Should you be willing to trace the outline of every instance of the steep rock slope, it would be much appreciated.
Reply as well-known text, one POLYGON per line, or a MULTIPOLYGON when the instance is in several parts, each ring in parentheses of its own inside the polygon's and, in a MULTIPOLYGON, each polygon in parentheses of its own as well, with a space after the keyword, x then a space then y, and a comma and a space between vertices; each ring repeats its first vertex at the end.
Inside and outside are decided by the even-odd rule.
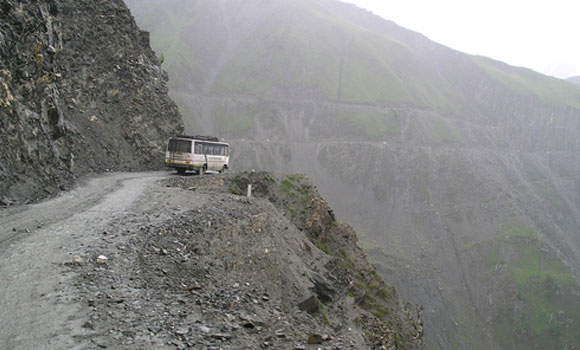
POLYGON ((136 349, 298 349, 422 349, 421 309, 400 303, 395 289, 385 284, 356 245, 356 235, 350 226, 336 221, 332 210, 304 176, 275 176, 265 173, 247 173, 236 175, 174 177, 157 184, 151 194, 157 202, 143 200, 138 213, 132 212, 124 222, 113 221, 101 240, 94 240, 82 257, 104 254, 110 259, 100 266, 91 259, 85 264, 69 264, 77 272, 81 298, 89 300, 88 340, 99 347, 136 349), (254 184, 254 197, 248 199, 245 195, 247 183, 254 184))
POLYGON ((121 1, 76 1, 71 0, 37 1, 18 1, 4 0, 0 7, 0 137, 2 147, 0 154, 0 205, 36 200, 53 194, 83 174, 111 169, 131 170, 157 168, 162 164, 161 149, 168 134, 179 130, 182 124, 177 107, 167 96, 166 75, 159 67, 159 63, 148 42, 148 34, 138 29, 126 5, 121 1))
POLYGON ((142 23, 152 30, 154 46, 166 55, 167 66, 174 75, 188 78, 175 81, 173 94, 187 115, 185 122, 188 129, 216 134, 232 140, 235 167, 307 172, 340 216, 353 223, 381 273, 409 299, 425 306, 426 341, 435 349, 536 349, 573 347, 578 345, 580 258, 580 142, 580 89, 575 85, 486 58, 465 55, 432 42, 420 35, 352 6, 328 0, 294 1, 172 1, 161 7, 153 1, 128 1, 142 23))

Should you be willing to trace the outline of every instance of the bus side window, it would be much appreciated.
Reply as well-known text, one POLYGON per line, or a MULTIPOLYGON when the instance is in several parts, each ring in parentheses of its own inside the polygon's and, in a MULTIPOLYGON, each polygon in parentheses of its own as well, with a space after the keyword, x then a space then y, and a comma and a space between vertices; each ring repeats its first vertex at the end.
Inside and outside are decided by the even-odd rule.
POLYGON ((196 143, 195 146, 195 154, 203 154, 203 145, 200 143, 196 143))
POLYGON ((220 155, 225 156, 226 154, 226 147, 224 146, 220 146, 220 155))

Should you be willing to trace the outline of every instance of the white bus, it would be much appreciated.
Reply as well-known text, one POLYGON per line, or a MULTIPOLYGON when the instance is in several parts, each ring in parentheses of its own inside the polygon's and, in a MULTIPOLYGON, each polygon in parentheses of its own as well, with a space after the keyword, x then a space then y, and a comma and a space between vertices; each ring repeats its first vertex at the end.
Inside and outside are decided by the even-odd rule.
POLYGON ((172 168, 176 169, 179 174, 183 174, 188 170, 193 170, 201 174, 209 170, 217 171, 221 173, 229 168, 229 145, 220 141, 216 137, 202 136, 195 136, 178 135, 168 139, 165 161, 166 166, 172 168))

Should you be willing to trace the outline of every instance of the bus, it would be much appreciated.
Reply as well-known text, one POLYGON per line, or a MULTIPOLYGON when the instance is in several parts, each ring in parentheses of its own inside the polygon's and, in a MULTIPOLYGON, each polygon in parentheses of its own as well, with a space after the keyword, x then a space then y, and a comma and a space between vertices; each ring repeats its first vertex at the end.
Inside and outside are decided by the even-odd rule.
POLYGON ((192 170, 202 175, 208 170, 217 171, 221 173, 229 168, 229 144, 220 142, 218 138, 209 136, 196 136, 179 135, 168 138, 165 160, 165 165, 176 170, 180 174, 184 174, 188 170, 192 170))

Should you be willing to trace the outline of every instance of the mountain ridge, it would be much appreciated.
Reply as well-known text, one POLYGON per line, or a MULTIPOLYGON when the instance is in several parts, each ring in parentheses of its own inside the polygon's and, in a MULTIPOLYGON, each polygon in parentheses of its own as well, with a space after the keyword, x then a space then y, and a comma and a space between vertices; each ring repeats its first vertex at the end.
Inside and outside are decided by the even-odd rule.
MULTIPOLYGON (((311 97, 313 92, 318 97, 334 100, 341 94, 346 102, 398 102, 428 105, 437 107, 445 111, 453 110, 451 102, 462 102, 450 96, 459 94, 456 88, 451 87, 449 83, 460 84, 462 70, 481 70, 489 72, 488 76, 492 76, 495 81, 509 90, 516 90, 523 85, 535 86, 534 93, 549 101, 554 98, 558 103, 567 98, 557 95, 551 96, 549 91, 541 88, 541 84, 548 83, 555 86, 549 90, 564 89, 558 80, 536 74, 521 81, 521 78, 514 79, 505 71, 507 66, 491 60, 474 56, 467 56, 434 43, 416 33, 397 27, 394 23, 388 22, 368 13, 363 15, 363 19, 371 18, 378 23, 387 24, 382 26, 376 25, 370 28, 380 27, 381 32, 377 34, 359 25, 345 20, 322 25, 325 18, 337 13, 341 15, 345 12, 343 8, 354 8, 354 6, 343 4, 336 4, 331 1, 301 1, 286 5, 285 10, 269 8, 267 15, 262 15, 263 21, 259 26, 255 23, 251 25, 247 23, 255 15, 248 15, 245 20, 240 14, 230 14, 226 15, 214 14, 215 20, 220 21, 220 31, 214 32, 204 40, 212 49, 203 51, 212 55, 210 50, 216 50, 216 46, 228 47, 228 32, 223 24, 224 18, 242 18, 237 20, 236 25, 240 26, 239 31, 247 30, 246 34, 236 33, 236 46, 242 45, 240 41, 250 39, 250 33, 260 32, 257 28, 262 26, 269 35, 262 38, 253 38, 249 44, 255 46, 245 46, 242 54, 238 53, 235 62, 229 62, 228 71, 223 73, 221 79, 217 75, 217 93, 239 93, 243 91, 255 94, 265 95, 272 94, 272 88, 290 78, 286 87, 302 85, 311 97), (339 59, 348 43, 355 46, 350 52, 355 61, 353 67, 358 75, 363 73, 369 87, 358 86, 351 92, 337 93, 341 89, 337 86, 339 78, 335 76, 339 70, 339 59), (289 78, 281 72, 267 68, 273 64, 262 64, 260 57, 267 56, 266 46, 276 45, 272 38, 280 35, 284 37, 274 40, 283 40, 291 42, 293 36, 297 41, 293 51, 288 51, 284 58, 285 70, 294 70, 289 78), (314 56, 310 59, 310 53, 299 45, 305 41, 304 33, 291 31, 305 26, 323 32, 328 43, 312 43, 313 47, 328 47, 333 51, 321 52, 321 61, 314 56), (293 13, 299 11, 310 14, 302 8, 309 4, 316 8, 315 15, 303 16, 299 21, 300 25, 290 25, 294 20, 280 20, 284 13, 293 13), (374 52, 368 49, 368 43, 387 38, 387 42, 398 47, 387 54, 382 51, 374 52), (446 78, 442 80, 435 75, 420 84, 426 87, 413 84, 412 80, 419 80, 417 76, 429 76, 434 68, 438 70, 445 69, 439 73, 446 78), (381 85, 365 67, 379 66, 378 74, 384 81, 387 77, 389 81, 388 87, 381 85), (310 81, 301 74, 308 74, 311 69, 315 76, 323 74, 324 80, 310 81), (372 57, 365 58, 355 56, 358 50, 374 53, 372 57), (448 69, 449 65, 441 63, 450 59, 457 61, 453 69, 448 69), (354 34, 350 33, 354 25, 365 30, 354 34), (411 86, 411 91, 400 83, 400 74, 404 74, 405 86, 411 86), (282 29, 275 28, 291 28, 289 33, 278 34, 282 29), (394 52, 399 52, 396 60, 389 58, 394 52), (440 95, 443 100, 438 102, 433 96, 440 95), (404 45, 400 43, 399 39, 409 41, 404 45), (306 59, 310 60, 305 66, 301 62, 306 59), (244 82, 243 86, 235 86, 240 81, 244 82), (294 56, 298 57, 299 62, 294 62, 294 56), (429 59, 422 54, 429 53, 429 59), (251 62, 256 62, 257 66, 252 66, 251 62), (391 35, 385 38, 387 31, 391 35), (379 90, 374 87, 385 87, 379 90), (331 75, 328 69, 333 69, 331 75), (356 92, 361 89, 364 93, 356 92), (344 28, 346 22, 349 27, 344 28), (373 35, 380 35, 376 39, 373 35), (446 92, 447 88, 453 91, 446 92), (390 61, 384 61, 386 57, 390 61), (377 90, 381 91, 376 95, 377 90)), ((213 66, 210 62, 216 62, 219 55, 204 58, 198 54, 190 59, 190 65, 199 62, 207 66, 213 66)), ((208 12, 230 11, 240 5, 231 5, 227 10, 216 3, 212 5, 202 3, 198 6, 206 6, 208 12)), ((190 83, 199 80, 192 88, 195 92, 196 86, 204 86, 199 77, 191 76, 190 83)), ((183 77, 176 77, 171 88, 178 88, 183 77)), ((153 30, 154 40, 168 41, 158 33, 153 30)), ((312 40, 318 40, 315 31, 307 35, 312 40)), ((274 69, 280 57, 270 57, 268 61, 274 61, 274 69)), ((509 67, 511 71, 528 72, 522 68, 509 67)), ((172 4, 181 4, 181 8, 187 8, 186 4, 173 0, 172 4)), ((187 28, 187 33, 195 33, 195 26, 187 28)), ((188 50, 184 49, 180 56, 183 61, 188 50)), ((246 4, 244 8, 252 8, 257 5, 246 4)), ((580 93, 579 89, 574 91, 576 99, 580 93)), ((169 64, 177 57, 169 56, 169 64)), ((190 71, 195 71, 200 68, 191 66, 190 71)), ((194 16, 186 16, 190 21, 194 21, 194 16)), ((183 42, 181 47, 186 47, 187 42, 183 42)), ((472 96, 469 101, 477 101, 472 96)), ((374 46, 381 48, 384 44, 374 46)), ((276 6, 282 6, 279 1, 276 6)), ((286 53, 273 53, 279 55, 286 53)))

